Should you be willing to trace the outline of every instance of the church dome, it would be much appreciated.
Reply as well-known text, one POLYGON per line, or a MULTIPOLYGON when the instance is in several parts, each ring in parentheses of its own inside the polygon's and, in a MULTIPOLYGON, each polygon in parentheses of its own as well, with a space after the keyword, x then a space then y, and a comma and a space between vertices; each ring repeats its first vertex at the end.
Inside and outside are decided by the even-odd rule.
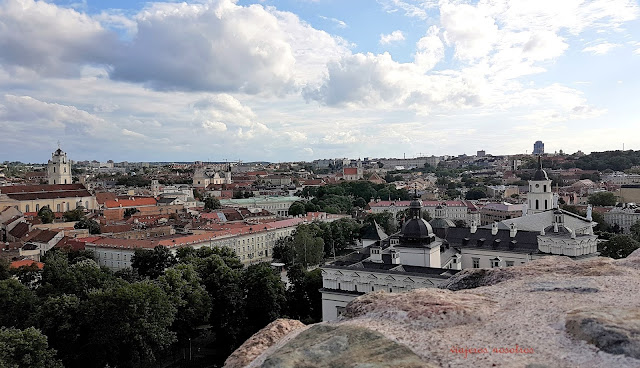
POLYGON ((455 223, 451 220, 446 218, 435 218, 428 222, 429 223, 433 229, 443 229, 456 227, 455 223))
POLYGON ((549 180, 546 171, 542 169, 542 165, 541 156, 538 156, 538 167, 535 173, 534 174, 533 179, 534 181, 538 181, 549 180))
POLYGON ((433 236, 433 231, 431 225, 425 220, 421 218, 412 218, 404 224, 401 233, 403 238, 408 239, 428 239, 433 236))

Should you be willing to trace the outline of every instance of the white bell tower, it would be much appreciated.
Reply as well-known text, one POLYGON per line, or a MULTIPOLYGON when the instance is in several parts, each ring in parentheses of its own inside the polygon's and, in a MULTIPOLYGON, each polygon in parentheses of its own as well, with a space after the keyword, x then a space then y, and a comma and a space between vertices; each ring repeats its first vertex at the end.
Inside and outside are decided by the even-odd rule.
POLYGON ((71 165, 69 161, 65 152, 63 152, 59 146, 56 151, 52 153, 52 158, 48 161, 47 168, 48 184, 72 184, 71 165))
POLYGON ((542 168, 541 156, 538 156, 538 168, 535 173, 533 179, 529 181, 529 192, 527 196, 527 200, 528 214, 533 214, 554 208, 554 198, 551 186, 552 180, 549 179, 546 172, 542 168))

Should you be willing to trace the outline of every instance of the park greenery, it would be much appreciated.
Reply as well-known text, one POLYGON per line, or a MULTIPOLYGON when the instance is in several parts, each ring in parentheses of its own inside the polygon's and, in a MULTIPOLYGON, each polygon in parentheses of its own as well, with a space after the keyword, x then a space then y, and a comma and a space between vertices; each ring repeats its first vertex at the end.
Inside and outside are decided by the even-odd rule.
POLYGON ((278 260, 288 265, 293 265, 298 264, 304 267, 312 266, 320 264, 324 259, 339 255, 344 251, 354 246, 360 237, 362 228, 362 225, 353 219, 349 218, 343 218, 330 223, 324 222, 314 222, 310 224, 303 224, 298 226, 292 235, 278 240, 273 250, 273 258, 278 260))
MULTIPOLYGON (((342 213, 350 213, 353 208, 363 208, 371 201, 377 199, 385 200, 389 199, 396 200, 407 200, 411 198, 411 194, 405 189, 396 189, 395 185, 387 184, 375 184, 368 181, 348 181, 337 184, 332 184, 319 187, 306 187, 298 194, 308 200, 304 202, 304 213, 309 212, 321 211, 333 214, 342 213)), ((299 204, 293 209, 298 213, 302 213, 299 204)))
MULTIPOLYGON (((191 341, 199 338, 211 351, 205 358, 209 364, 220 363, 247 338, 276 318, 289 317, 312 323, 321 320, 320 290, 322 279, 319 270, 308 272, 299 264, 289 270, 290 285, 287 289, 276 271, 266 262, 244 267, 234 252, 226 248, 180 248, 175 256, 162 247, 136 252, 132 260, 133 268, 114 272, 97 264, 89 252, 52 249, 43 258, 44 269, 32 268, 22 273, 32 273, 34 277, 18 279, 13 277, 19 271, 9 270, 7 262, 0 262, 0 359, 7 367, 137 367, 176 366, 171 363, 182 358, 191 341)), ((324 244, 322 239, 314 241, 324 244)))

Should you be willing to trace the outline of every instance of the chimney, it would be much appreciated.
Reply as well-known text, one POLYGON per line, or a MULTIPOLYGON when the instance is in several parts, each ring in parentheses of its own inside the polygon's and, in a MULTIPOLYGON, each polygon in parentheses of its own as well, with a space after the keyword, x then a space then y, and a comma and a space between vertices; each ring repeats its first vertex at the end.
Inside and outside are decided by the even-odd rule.
POLYGON ((470 233, 474 234, 475 233, 477 232, 477 224, 475 220, 472 220, 470 228, 470 233))
POLYGON ((491 234, 495 236, 496 234, 497 236, 498 230, 498 224, 499 223, 495 222, 493 224, 492 223, 491 234))
POLYGON ((378 263, 382 263, 382 254, 381 252, 382 250, 380 246, 372 246, 370 249, 370 257, 372 262, 378 263))
POLYGON ((511 223, 510 226, 510 237, 513 238, 516 236, 517 232, 517 228, 515 223, 511 223))
POLYGON ((394 249, 391 252, 391 263, 397 265, 401 264, 400 263, 400 254, 398 250, 394 249))

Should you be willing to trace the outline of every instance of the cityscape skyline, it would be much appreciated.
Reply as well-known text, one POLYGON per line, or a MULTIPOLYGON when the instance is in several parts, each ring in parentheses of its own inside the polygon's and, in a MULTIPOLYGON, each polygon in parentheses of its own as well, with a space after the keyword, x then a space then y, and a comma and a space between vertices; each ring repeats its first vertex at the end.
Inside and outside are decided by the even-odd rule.
POLYGON ((640 108, 634 101, 640 78, 635 71, 640 60, 640 6, 633 0, 591 0, 559 4, 548 1, 451 1, 413 0, 295 1, 205 0, 180 3, 169 2, 0 0, 0 23, 9 26, 0 36, 3 52, 0 56, 0 160, 38 162, 48 157, 58 140, 72 159, 131 161, 311 161, 318 158, 471 155, 480 149, 492 154, 530 154, 534 140, 545 141, 545 151, 571 153, 640 148, 640 137, 626 132, 638 131, 640 108))

